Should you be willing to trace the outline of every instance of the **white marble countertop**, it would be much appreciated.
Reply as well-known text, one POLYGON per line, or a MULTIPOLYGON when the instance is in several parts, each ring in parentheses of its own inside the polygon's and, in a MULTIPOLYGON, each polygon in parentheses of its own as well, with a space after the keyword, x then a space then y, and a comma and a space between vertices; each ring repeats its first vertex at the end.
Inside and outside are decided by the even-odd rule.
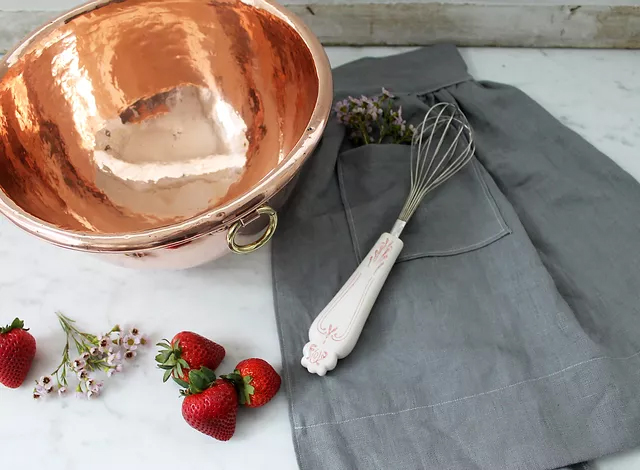
MULTIPOLYGON (((273 308, 269 249, 247 256, 229 256, 209 266, 182 272, 138 272, 112 266, 86 255, 49 246, 21 232, 5 220, 0 220, 0 323, 10 322, 16 315, 26 320, 38 342, 39 351, 27 384, 18 390, 0 389, 0 468, 75 470, 93 465, 153 468, 189 465, 216 469, 247 468, 293 470, 297 468, 290 431, 284 390, 265 408, 240 413, 236 435, 227 443, 218 442, 191 430, 181 418, 177 388, 170 383, 163 385, 154 361, 155 346, 144 352, 124 374, 108 380, 104 394, 96 401, 79 401, 70 397, 37 403, 31 397, 31 381, 55 368, 64 342, 54 314, 57 309, 76 319, 84 329, 97 333, 117 322, 134 323, 156 340, 189 328, 224 344, 228 354, 220 369, 231 370, 238 360, 252 356, 262 357, 279 368, 281 361, 273 308)), ((462 51, 474 76, 480 78, 515 84, 640 180, 640 51, 594 51, 475 49, 462 51)), ((640 450, 599 460, 597 470, 634 470, 640 468, 640 450)), ((390 49, 328 49, 334 66, 365 55, 390 54, 390 49)))

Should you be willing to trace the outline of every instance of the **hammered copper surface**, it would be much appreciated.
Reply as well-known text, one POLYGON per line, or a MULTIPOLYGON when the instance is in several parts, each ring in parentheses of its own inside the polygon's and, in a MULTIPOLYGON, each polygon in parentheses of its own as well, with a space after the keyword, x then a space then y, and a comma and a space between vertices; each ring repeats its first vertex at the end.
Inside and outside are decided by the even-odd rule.
POLYGON ((313 55, 292 26, 269 12, 234 0, 123 0, 111 2, 69 18, 23 50, 17 60, 5 62, 0 88, 0 189, 24 212, 65 231, 104 234, 135 232, 175 224, 222 205, 246 193, 280 164, 304 134, 317 105, 319 80, 313 55))

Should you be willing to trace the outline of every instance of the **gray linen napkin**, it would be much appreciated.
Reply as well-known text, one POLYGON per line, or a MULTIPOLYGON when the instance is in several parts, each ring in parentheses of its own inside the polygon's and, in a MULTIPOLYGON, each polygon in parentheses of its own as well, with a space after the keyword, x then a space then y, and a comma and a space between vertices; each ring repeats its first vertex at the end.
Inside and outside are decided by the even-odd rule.
POLYGON ((473 80, 454 46, 440 45, 390 57, 359 60, 334 70, 336 97, 378 93, 383 86, 395 93, 409 122, 418 123, 431 104, 444 101, 456 102, 466 114, 476 134, 478 159, 422 203, 403 234, 405 247, 378 299, 355 350, 324 378, 310 374, 299 364, 309 325, 355 269, 378 235, 391 227, 409 190, 409 146, 374 145, 352 148, 343 129, 333 117, 317 150, 304 168, 272 245, 275 300, 294 441, 301 469, 376 469, 537 470, 573 465, 640 444, 640 192, 640 186, 615 163, 564 126, 522 92, 510 86, 473 80))

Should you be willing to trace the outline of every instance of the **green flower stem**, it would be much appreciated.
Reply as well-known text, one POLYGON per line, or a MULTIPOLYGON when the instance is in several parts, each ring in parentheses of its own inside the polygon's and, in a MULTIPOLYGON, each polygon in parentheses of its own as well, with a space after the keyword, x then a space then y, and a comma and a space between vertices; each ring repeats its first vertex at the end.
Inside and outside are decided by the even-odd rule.
POLYGON ((70 361, 69 354, 69 341, 67 336, 67 340, 62 354, 62 360, 56 369, 52 373, 56 378, 57 383, 59 387, 68 385, 66 378, 66 364, 70 361))
POLYGON ((370 143, 370 139, 369 141, 367 130, 366 127, 366 123, 362 122, 361 122, 359 126, 361 134, 362 134, 364 143, 365 145, 370 143))
POLYGON ((87 368, 90 370, 101 370, 105 372, 108 372, 109 370, 114 368, 114 366, 110 366, 104 358, 100 359, 90 359, 87 363, 87 368))
MULTIPOLYGON (((66 367, 71 361, 69 355, 69 342, 72 340, 79 355, 89 351, 92 346, 98 345, 99 342, 96 336, 78 330, 74 325, 75 321, 67 317, 60 312, 56 312, 61 326, 67 337, 67 342, 64 349, 62 362, 55 373, 62 368, 62 382, 66 387, 66 367)), ((87 369, 92 371, 98 368, 105 370, 106 362, 102 364, 89 360, 87 363, 87 369)), ((119 330, 118 325, 111 331, 119 330)))
POLYGON ((94 335, 83 332, 77 329, 73 324, 75 321, 70 319, 59 312, 57 312, 60 324, 67 335, 72 337, 79 348, 78 351, 81 352, 87 351, 91 348, 85 345, 85 341, 87 341, 93 345, 98 345, 98 338, 94 335))

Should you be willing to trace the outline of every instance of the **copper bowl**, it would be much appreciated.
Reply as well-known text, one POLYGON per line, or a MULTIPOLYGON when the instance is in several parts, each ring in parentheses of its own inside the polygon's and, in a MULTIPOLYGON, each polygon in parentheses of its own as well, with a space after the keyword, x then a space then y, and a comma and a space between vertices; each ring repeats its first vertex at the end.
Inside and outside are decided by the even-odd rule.
POLYGON ((206 262, 230 252, 249 253, 266 243, 276 228, 278 208, 287 198, 299 169, 318 143, 330 111, 332 99, 331 69, 322 45, 301 20, 281 6, 267 0, 95 0, 66 13, 31 34, 0 61, 0 212, 26 231, 57 246, 104 255, 106 259, 125 265, 185 268, 206 262), (236 237, 242 232, 258 232, 249 244, 236 237))

